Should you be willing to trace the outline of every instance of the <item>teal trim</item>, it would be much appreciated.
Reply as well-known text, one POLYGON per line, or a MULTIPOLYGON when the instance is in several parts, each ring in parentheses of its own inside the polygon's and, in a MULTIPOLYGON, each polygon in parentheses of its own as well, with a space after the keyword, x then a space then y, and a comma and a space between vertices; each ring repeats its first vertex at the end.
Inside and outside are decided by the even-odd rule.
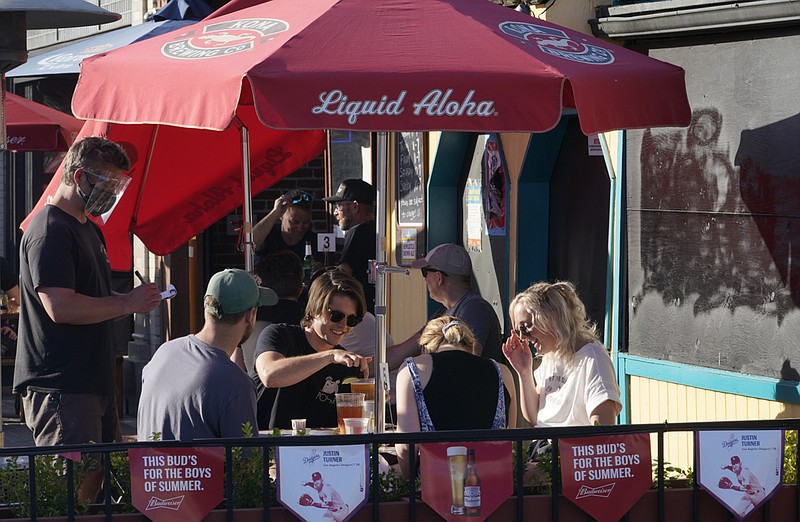
MULTIPOLYGON (((625 209, 623 196, 625 183, 624 166, 624 132, 620 131, 617 143, 617 162, 612 166, 610 152, 602 142, 603 150, 610 179, 610 194, 608 226, 608 256, 606 293, 606 310, 604 334, 604 345, 610 349, 615 366, 619 368, 618 354, 621 346, 620 333, 622 326, 622 309, 626 301, 622 296, 623 286, 622 262, 624 249, 625 235, 623 226, 625 209), (614 172, 617 177, 611 177, 614 172)), ((618 381, 620 385, 622 408, 617 422, 623 424, 629 423, 630 415, 629 387, 626 377, 618 372, 618 381)))
POLYGON ((464 175, 464 165, 471 154, 475 141, 475 135, 469 133, 451 132, 442 132, 441 137, 428 181, 427 228, 427 243, 428 249, 443 243, 458 243, 461 226, 459 221, 461 202, 461 182, 464 175))
POLYGON ((548 279, 549 217, 550 181, 567 127, 569 117, 565 116, 554 129, 546 133, 531 135, 525 157, 521 169, 516 197, 517 219, 517 272, 515 282, 515 293, 525 289, 533 282, 548 279))
POLYGON ((646 358, 628 354, 619 354, 619 369, 624 371, 626 376, 635 376, 688 386, 700 389, 792 404, 800 404, 800 388, 796 381, 788 381, 696 366, 646 358))

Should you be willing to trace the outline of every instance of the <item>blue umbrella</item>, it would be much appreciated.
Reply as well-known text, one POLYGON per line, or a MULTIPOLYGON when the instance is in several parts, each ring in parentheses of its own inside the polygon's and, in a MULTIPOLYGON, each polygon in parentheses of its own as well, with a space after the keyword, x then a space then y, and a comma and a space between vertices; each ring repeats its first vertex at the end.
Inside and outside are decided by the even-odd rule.
POLYGON ((23 77, 46 76, 62 74, 80 74, 80 61, 90 56, 123 47, 135 42, 180 29, 204 18, 214 11, 204 0, 170 0, 167 4, 153 15, 152 19, 141 24, 125 27, 90 37, 52 51, 43 53, 31 58, 24 64, 6 73, 6 77, 23 77))

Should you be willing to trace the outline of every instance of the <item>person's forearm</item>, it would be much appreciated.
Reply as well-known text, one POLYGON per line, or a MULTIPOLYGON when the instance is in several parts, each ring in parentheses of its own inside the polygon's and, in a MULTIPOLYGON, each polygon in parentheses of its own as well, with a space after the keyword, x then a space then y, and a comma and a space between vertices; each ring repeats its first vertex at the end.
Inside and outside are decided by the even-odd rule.
POLYGON ((273 209, 271 212, 255 224, 252 230, 252 238, 256 249, 258 249, 264 242, 267 236, 279 219, 281 214, 278 210, 273 209))
POLYGON ((116 319, 130 314, 134 311, 129 307, 126 295, 114 295, 106 297, 92 297, 72 292, 71 295, 48 298, 41 295, 44 308, 52 321, 59 324, 72 324, 76 325, 95 324, 105 321, 116 319))
POLYGON ((390 370, 395 370, 401 365, 406 358, 416 356, 420 354, 420 349, 419 342, 420 332, 417 332, 404 342, 393 346, 387 347, 386 353, 388 366, 389 366, 390 370))
POLYGON ((520 379, 520 396, 519 398, 521 410, 524 417, 535 428, 538 417, 539 401, 539 396, 532 374, 527 375, 519 375, 520 379))
POLYGON ((617 412, 616 402, 609 400, 607 400, 591 412, 590 419, 590 423, 593 425, 597 424, 602 425, 611 425, 615 424, 617 412))
POLYGON ((270 388, 278 388, 291 386, 309 377, 326 366, 334 362, 332 349, 312 354, 269 361, 257 366, 258 375, 265 387, 270 388))

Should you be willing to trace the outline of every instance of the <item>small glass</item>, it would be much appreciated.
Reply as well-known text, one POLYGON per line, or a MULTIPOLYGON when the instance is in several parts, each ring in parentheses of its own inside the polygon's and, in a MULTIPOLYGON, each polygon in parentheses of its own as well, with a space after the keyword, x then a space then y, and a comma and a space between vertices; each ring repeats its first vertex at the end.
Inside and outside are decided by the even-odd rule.
POLYGON ((360 418, 347 418, 343 419, 346 434, 364 434, 368 432, 369 422, 370 424, 370 419, 365 417, 360 418))
POLYGON ((291 419, 292 430, 292 434, 295 436, 300 435, 305 435, 306 425, 306 419, 291 419))

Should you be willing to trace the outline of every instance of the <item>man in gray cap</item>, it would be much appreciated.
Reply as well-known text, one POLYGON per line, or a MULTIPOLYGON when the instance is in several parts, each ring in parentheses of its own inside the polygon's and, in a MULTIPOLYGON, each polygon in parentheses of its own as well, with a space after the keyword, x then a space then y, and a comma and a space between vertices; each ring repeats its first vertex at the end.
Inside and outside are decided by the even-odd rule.
POLYGON ((142 372, 142 390, 138 409, 137 428, 139 441, 151 440, 155 433, 160 440, 178 440, 185 442, 205 438, 243 437, 242 425, 249 422, 253 429, 257 430, 255 390, 250 379, 230 358, 236 348, 251 335, 256 319, 256 309, 260 306, 273 305, 278 302, 278 295, 271 289, 259 287, 251 274, 241 269, 227 269, 214 275, 210 280, 204 299, 204 325, 200 332, 167 342, 160 347, 142 372))
POLYGON ((362 284, 369 312, 374 313, 375 287, 374 283, 369 283, 368 278, 369 260, 376 258, 376 228, 374 212, 375 196, 375 189, 368 183, 359 179, 347 179, 342 182, 333 196, 323 198, 328 202, 334 204, 334 214, 340 227, 345 233, 344 247, 341 255, 339 269, 351 275, 362 284))
MULTIPOLYGON (((503 355, 500 323, 494 308, 471 287, 472 273, 472 265, 468 254, 464 248, 455 244, 448 243, 435 246, 426 256, 413 262, 412 267, 420 269, 424 278, 431 299, 443 305, 443 309, 434 316, 448 315, 457 317, 469 326, 476 338, 475 354, 494 359, 502 364, 506 363, 503 355)), ((405 357, 419 354, 419 332, 404 342, 387 350, 387 358, 392 369, 400 364, 405 357)))

